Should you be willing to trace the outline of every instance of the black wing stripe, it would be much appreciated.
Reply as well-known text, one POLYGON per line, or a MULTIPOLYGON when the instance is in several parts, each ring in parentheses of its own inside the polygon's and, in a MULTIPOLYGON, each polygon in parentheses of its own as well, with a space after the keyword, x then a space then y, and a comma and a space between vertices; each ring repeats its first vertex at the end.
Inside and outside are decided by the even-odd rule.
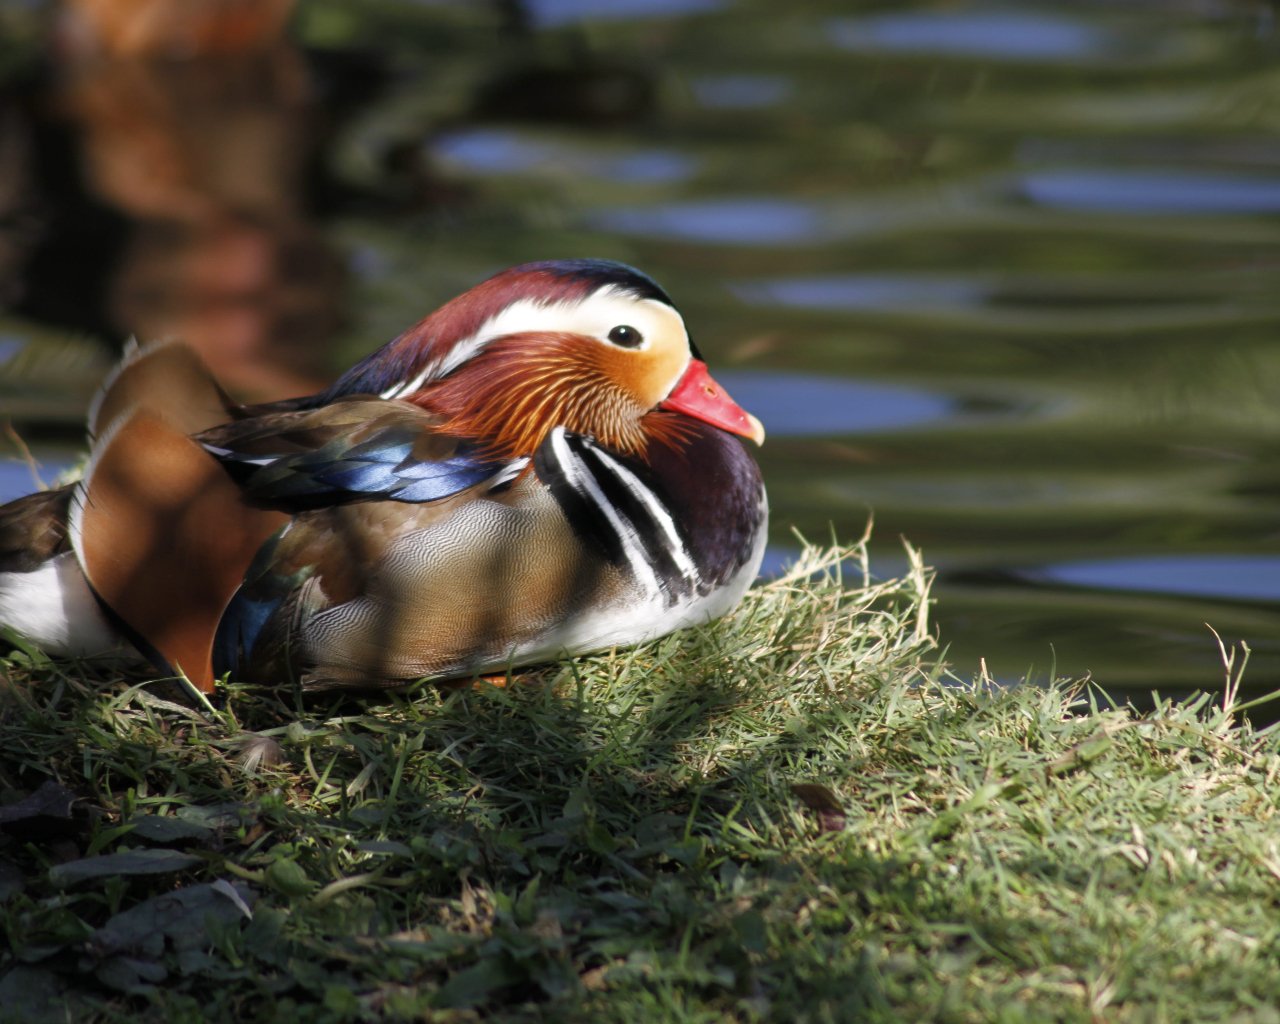
POLYGON ((679 529, 658 493, 642 479, 642 471, 633 470, 586 438, 557 430, 539 452, 535 463, 540 479, 549 486, 575 530, 599 544, 613 563, 626 566, 642 581, 652 581, 671 604, 701 588, 701 578, 679 529))

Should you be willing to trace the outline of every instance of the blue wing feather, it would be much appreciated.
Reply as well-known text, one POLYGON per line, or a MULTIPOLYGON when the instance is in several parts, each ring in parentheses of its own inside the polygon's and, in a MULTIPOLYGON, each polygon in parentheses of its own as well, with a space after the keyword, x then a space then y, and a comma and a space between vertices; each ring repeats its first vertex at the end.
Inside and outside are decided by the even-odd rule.
POLYGON ((313 484, 325 485, 332 490, 372 494, 387 494, 398 487, 398 479, 393 467, 379 464, 342 462, 338 464, 317 469, 308 476, 313 484))
POLYGON ((420 409, 398 403, 364 399, 337 409, 297 412, 256 425, 251 419, 201 436, 206 447, 240 483, 251 501, 292 511, 371 498, 417 503, 441 500, 498 476, 511 467, 509 460, 485 457, 475 444, 434 435, 433 424, 420 409), (354 413, 369 410, 372 416, 354 421, 354 413))
POLYGON ((269 622, 295 594, 311 573, 310 567, 291 575, 274 572, 273 559, 286 527, 272 536, 259 550, 246 573, 244 581, 231 598, 218 624, 211 653, 214 675, 219 676, 229 672, 236 677, 251 663, 255 647, 269 622))
MULTIPOLYGON (((376 497, 408 502, 424 502, 442 499, 482 483, 502 472, 508 462, 471 455, 437 462, 403 462, 393 463, 345 458, 332 462, 284 456, 265 464, 241 462, 238 476, 250 496, 261 501, 296 498, 314 499, 321 503, 376 497)), ((222 455, 223 462, 233 461, 222 455)))

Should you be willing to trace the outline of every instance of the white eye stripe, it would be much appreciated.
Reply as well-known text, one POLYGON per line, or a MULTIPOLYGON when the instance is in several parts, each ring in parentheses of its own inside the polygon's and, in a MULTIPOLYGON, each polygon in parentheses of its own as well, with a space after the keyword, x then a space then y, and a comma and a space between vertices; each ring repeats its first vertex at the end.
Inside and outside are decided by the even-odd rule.
POLYGON ((654 340, 674 330, 685 336, 683 320, 675 309, 657 300, 639 298, 623 289, 611 285, 600 289, 579 302, 541 303, 532 299, 520 299, 489 319, 471 336, 460 340, 442 357, 429 362, 412 378, 400 381, 380 393, 380 398, 391 399, 413 393, 428 383, 445 377, 479 354, 486 346, 498 338, 517 333, 574 333, 596 338, 613 348, 619 348, 608 341, 608 333, 619 324, 631 326, 643 336, 643 343, 627 351, 643 351, 651 347, 654 340))

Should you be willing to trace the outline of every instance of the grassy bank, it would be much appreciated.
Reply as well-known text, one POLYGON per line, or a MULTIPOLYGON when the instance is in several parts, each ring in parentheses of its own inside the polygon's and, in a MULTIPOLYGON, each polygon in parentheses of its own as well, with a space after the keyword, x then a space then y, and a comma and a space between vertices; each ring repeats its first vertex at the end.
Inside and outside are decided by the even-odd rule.
POLYGON ((8 807, 0 818, 1 1006, 17 1020, 151 1020, 972 1021, 1280 1019, 1280 823, 1280 740, 1205 700, 1142 714, 1097 708, 1079 687, 1002 689, 946 679, 928 637, 926 572, 875 585, 839 577, 863 552, 810 552, 794 574, 755 591, 733 619, 639 649, 571 663, 523 679, 532 684, 309 706, 232 686, 224 709, 203 718, 130 688, 18 656, 5 664, 0 779, 8 807))

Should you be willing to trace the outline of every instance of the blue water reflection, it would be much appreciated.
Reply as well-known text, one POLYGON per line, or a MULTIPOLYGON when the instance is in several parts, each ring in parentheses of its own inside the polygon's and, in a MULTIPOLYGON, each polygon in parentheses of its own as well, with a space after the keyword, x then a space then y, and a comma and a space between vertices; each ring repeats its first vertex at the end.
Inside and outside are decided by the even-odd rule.
POLYGON ((766 549, 760 568, 760 578, 765 579, 772 579, 784 574, 787 569, 796 562, 799 555, 799 548, 769 544, 766 549))
POLYGON ((731 289, 741 300, 754 304, 766 303, 784 306, 844 311, 865 310, 914 312, 977 306, 989 301, 992 292, 989 286, 970 279, 924 275, 896 275, 850 274, 760 281, 736 285, 731 289))
POLYGON ((772 106, 782 102, 791 92, 791 83, 783 76, 763 75, 723 75, 696 78, 689 83, 695 98, 702 107, 709 109, 748 109, 772 106))
MULTIPOLYGON (((1025 173, 1013 179, 1001 175, 952 184, 945 194, 935 188, 917 195, 903 189, 883 192, 868 199, 788 199, 769 196, 743 196, 610 207, 587 215, 589 226, 603 231, 675 242, 744 247, 791 246, 812 249, 836 243, 905 234, 910 231, 980 231, 984 226, 1015 230, 1083 229, 1078 214, 1098 214, 1095 230, 1114 229, 1104 218, 1115 213, 1136 215, 1127 230, 1138 231, 1137 225, 1150 225, 1166 235, 1177 228, 1178 218, 1153 219, 1158 215, 1238 217, 1280 214, 1280 178, 1185 171, 1064 168, 1025 173), (1055 222, 1047 218, 1055 211, 1062 218, 1055 222)), ((1242 220, 1231 223, 1255 228, 1242 220)), ((1214 225, 1220 233, 1226 220, 1214 225)))
POLYGON ((1266 556, 1254 554, 1206 554, 1133 557, 1056 564, 1036 570, 1033 577, 1055 583, 1084 587, 1132 591, 1147 591, 1186 596, 1269 601, 1280 600, 1280 556, 1266 556))
POLYGON ((1061 61, 1085 59, 1114 48, 1116 40, 1102 29, 1061 17, 1039 13, 980 11, 925 11, 896 13, 857 19, 836 19, 827 24, 829 36, 838 46, 857 51, 882 51, 1024 61, 1061 61))
POLYGON ((1060 169, 1027 174, 1020 181, 1019 190, 1026 199, 1038 205, 1072 211, 1098 211, 1143 214, 1219 215, 1280 213, 1280 179, 1157 169, 1060 169))
POLYGON ((535 24, 545 27, 561 26, 584 20, 625 19, 657 19, 704 13, 720 9, 724 4, 724 0, 527 0, 524 7, 535 24))
MULTIPOLYGON (((775 579, 792 570, 801 557, 802 550, 796 543, 784 544, 769 544, 766 548, 760 571, 760 579, 775 579)), ((873 582, 899 578, 911 569, 905 555, 884 555, 868 559, 868 573, 873 582)), ((841 563, 840 569, 844 579, 851 583, 862 582, 862 568, 859 562, 849 559, 841 563)), ((819 543, 825 538, 814 537, 809 539, 819 543)))
POLYGON ((596 150, 548 138, 540 138, 503 130, 478 128, 441 137, 433 142, 433 150, 437 157, 471 173, 490 175, 516 175, 549 171, 572 177, 586 176, 633 184, 677 182, 691 176, 698 163, 692 156, 669 150, 650 149, 615 152, 596 150))
POLYGON ((737 402, 762 420, 770 437, 832 436, 902 429, 941 420, 951 414, 953 403, 945 397, 922 390, 808 374, 773 371, 762 372, 718 370, 716 376, 737 402))
POLYGON ((834 237, 831 222, 818 207, 803 202, 763 197, 738 198, 687 202, 605 210, 593 218, 597 226, 610 231, 691 241, 741 245, 800 244, 808 245, 834 237))
POLYGON ((787 309, 925 320, 958 328, 1003 332, 1035 331, 1050 335, 1082 330, 1113 333, 1205 325, 1238 320, 1245 308, 1257 309, 1260 315, 1271 316, 1274 299, 1245 283, 1220 279, 1154 286, 1148 278, 1118 274, 1105 278, 1066 273, 1055 274, 979 273, 968 275, 920 272, 892 274, 834 274, 737 282, 728 286, 731 293, 746 305, 787 309))
POLYGON ((38 469, 40 480, 39 484, 33 477, 30 467, 21 461, 0 459, 0 504, 39 490, 42 483, 46 486, 54 482, 74 464, 75 460, 70 458, 50 459, 41 458, 38 469))

